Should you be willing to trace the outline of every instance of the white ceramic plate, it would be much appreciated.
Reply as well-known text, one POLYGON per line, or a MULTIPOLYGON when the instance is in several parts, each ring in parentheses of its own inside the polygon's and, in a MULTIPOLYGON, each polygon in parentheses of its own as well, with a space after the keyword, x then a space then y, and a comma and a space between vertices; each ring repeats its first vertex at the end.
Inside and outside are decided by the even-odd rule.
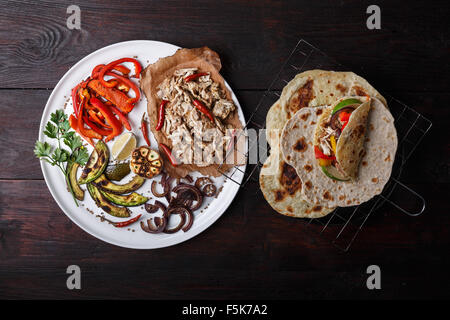
MULTIPOLYGON (((117 228, 105 222, 101 222, 97 215, 102 214, 107 218, 114 221, 127 220, 109 216, 97 208, 86 189, 85 199, 76 206, 71 194, 67 191, 63 175, 59 169, 41 161, 41 166, 46 183, 54 199, 65 214, 76 224, 85 231, 97 238, 112 244, 123 247, 139 249, 151 249, 165 247, 177 244, 192 238, 210 226, 223 214, 234 198, 240 186, 233 181, 221 177, 213 179, 218 189, 222 189, 216 198, 206 199, 201 208, 195 212, 195 217, 193 225, 187 232, 180 231, 174 234, 148 234, 141 230, 139 223, 123 228, 117 228)), ((50 118, 50 114, 58 109, 65 108, 65 114, 70 115, 73 111, 70 95, 72 88, 81 81, 87 78, 95 66, 99 64, 106 64, 114 60, 124 57, 137 57, 143 68, 163 57, 173 55, 179 47, 162 42, 142 40, 117 43, 98 50, 82 59, 65 74, 54 89, 47 102, 40 122, 39 141, 47 141, 54 147, 57 140, 49 140, 43 133, 46 124, 50 118)), ((139 129, 142 115, 146 110, 147 101, 142 93, 142 99, 128 116, 134 133, 138 139, 138 145, 144 145, 145 143, 139 129)), ((153 198, 148 203, 153 203, 155 199, 150 190, 151 180, 148 180, 137 192, 153 198)), ((131 218, 142 212, 141 220, 146 220, 152 216, 144 211, 143 206, 129 208, 132 212, 131 218)), ((232 93, 233 100, 238 108, 238 112, 241 122, 245 125, 245 120, 239 102, 227 83, 226 85, 232 93)), ((246 166, 243 166, 233 174, 233 180, 241 183, 246 166)), ((151 137, 153 147, 157 145, 155 139, 151 137)), ((176 225, 176 215, 171 223, 171 225, 176 225)), ((114 140, 108 143, 110 150, 114 140)), ((132 175, 123 179, 128 181, 132 175)), ((92 149, 89 145, 89 153, 92 149)), ((194 178, 199 175, 193 174, 194 178)))

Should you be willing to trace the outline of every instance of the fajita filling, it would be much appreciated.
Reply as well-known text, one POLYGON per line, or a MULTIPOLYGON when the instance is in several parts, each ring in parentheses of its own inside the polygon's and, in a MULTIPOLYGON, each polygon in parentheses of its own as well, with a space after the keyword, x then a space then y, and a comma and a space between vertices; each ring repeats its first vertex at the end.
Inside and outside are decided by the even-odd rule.
POLYGON ((350 120, 351 115, 362 102, 358 99, 354 98, 350 98, 342 101, 335 106, 326 121, 322 125, 322 129, 318 138, 318 144, 314 148, 315 156, 319 165, 324 173, 326 175, 330 178, 339 181, 346 181, 350 179, 341 167, 336 158, 336 151, 339 138, 350 120))
POLYGON ((172 142, 172 154, 178 163, 189 164, 194 163, 199 166, 206 166, 221 161, 231 139, 232 127, 226 124, 227 117, 237 108, 232 101, 226 99, 226 95, 217 83, 212 80, 210 74, 206 72, 201 72, 196 68, 185 68, 176 70, 173 75, 165 79, 158 87, 157 97, 161 99, 157 129, 162 131, 172 142))

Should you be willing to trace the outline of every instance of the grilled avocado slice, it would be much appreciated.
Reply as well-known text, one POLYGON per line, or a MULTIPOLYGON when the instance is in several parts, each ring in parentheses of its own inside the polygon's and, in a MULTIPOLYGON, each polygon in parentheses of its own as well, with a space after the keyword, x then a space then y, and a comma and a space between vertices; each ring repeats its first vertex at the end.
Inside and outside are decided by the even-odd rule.
POLYGON ((128 208, 124 207, 119 207, 112 204, 105 198, 98 188, 93 185, 92 183, 88 183, 87 188, 91 196, 95 202, 97 206, 107 213, 113 216, 122 218, 129 217, 130 215, 130 211, 128 208))
POLYGON ((93 181, 99 177, 104 171, 109 161, 109 152, 108 148, 105 143, 100 139, 95 146, 95 150, 91 154, 88 161, 83 170, 80 178, 78 181, 79 184, 85 184, 93 181))
POLYGON ((77 199, 81 201, 84 200, 84 190, 81 189, 77 181, 77 171, 79 167, 79 164, 71 161, 68 162, 67 169, 66 169, 69 173, 69 182, 76 198, 77 199))
POLYGON ((101 174, 96 180, 92 182, 98 188, 109 193, 118 194, 122 194, 129 193, 133 192, 139 188, 144 184, 145 180, 143 177, 136 175, 132 178, 132 180, 127 183, 122 185, 116 184, 107 179, 105 175, 101 174))
POLYGON ((128 207, 133 206, 137 206, 141 205, 145 203, 150 199, 140 194, 134 192, 130 194, 126 195, 119 195, 106 192, 102 190, 100 190, 103 196, 104 196, 111 202, 115 204, 128 207))

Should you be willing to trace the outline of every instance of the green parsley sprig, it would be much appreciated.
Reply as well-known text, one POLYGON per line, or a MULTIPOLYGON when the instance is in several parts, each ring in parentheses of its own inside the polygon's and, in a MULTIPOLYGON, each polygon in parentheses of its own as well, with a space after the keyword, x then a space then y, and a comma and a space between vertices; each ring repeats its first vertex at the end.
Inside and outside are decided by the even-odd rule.
POLYGON ((73 189, 69 181, 69 173, 67 170, 69 164, 76 163, 84 167, 89 157, 89 155, 86 149, 82 144, 81 138, 72 131, 67 116, 63 110, 56 110, 56 112, 51 114, 50 120, 45 127, 44 134, 51 139, 57 139, 58 143, 57 147, 53 149, 51 145, 46 142, 36 141, 34 152, 37 158, 47 162, 53 166, 59 167, 65 177, 66 182, 77 206, 78 206, 73 189), (68 147, 70 151, 62 147, 64 145, 68 147))

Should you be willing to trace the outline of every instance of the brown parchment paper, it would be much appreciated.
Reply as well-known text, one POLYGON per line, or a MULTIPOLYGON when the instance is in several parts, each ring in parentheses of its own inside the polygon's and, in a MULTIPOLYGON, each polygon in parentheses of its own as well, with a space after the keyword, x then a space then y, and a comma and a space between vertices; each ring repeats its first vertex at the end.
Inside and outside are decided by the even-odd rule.
MULTIPOLYGON (((172 148, 171 142, 162 131, 155 131, 158 120, 158 114, 160 101, 157 95, 159 84, 166 78, 172 76, 175 70, 179 69, 196 67, 201 72, 209 72, 213 81, 218 83, 221 88, 226 94, 227 100, 232 100, 232 96, 230 91, 226 87, 223 79, 219 72, 221 68, 221 62, 217 53, 207 47, 188 49, 184 48, 178 50, 174 55, 160 59, 156 62, 146 67, 141 73, 141 77, 140 88, 145 95, 148 102, 147 107, 151 130, 157 140, 158 144, 163 143, 172 148)), ((200 167, 194 164, 183 164, 176 167, 172 166, 170 162, 162 150, 159 151, 164 159, 164 167, 170 176, 175 177, 184 177, 191 172, 197 171, 204 175, 217 177, 235 165, 239 164, 243 164, 241 159, 238 163, 227 161, 227 164, 212 164, 204 167, 200 167)), ((230 124, 234 128, 239 129, 243 128, 238 116, 237 107, 223 122, 224 125, 230 124)))

